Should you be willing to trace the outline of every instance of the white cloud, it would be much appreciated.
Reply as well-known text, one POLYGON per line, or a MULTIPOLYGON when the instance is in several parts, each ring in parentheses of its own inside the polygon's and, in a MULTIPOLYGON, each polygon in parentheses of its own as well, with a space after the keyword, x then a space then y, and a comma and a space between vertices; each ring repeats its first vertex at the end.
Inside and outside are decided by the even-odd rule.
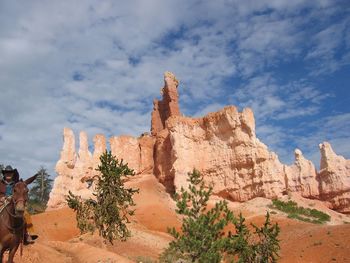
MULTIPOLYGON (((52 174, 62 144, 61 137, 63 126, 71 126, 77 134, 79 130, 87 130, 90 138, 96 133, 137 135, 149 129, 153 98, 158 97, 162 82, 162 73, 167 70, 173 71, 181 81, 180 92, 184 112, 195 112, 197 116, 215 110, 225 104, 228 96, 234 98, 234 104, 253 107, 256 112, 258 123, 281 132, 277 137, 270 133, 269 137, 282 150, 282 132, 268 121, 315 114, 319 112, 318 106, 329 96, 319 92, 316 88, 299 80, 291 84, 283 83, 283 90, 272 71, 278 68, 279 63, 303 56, 302 45, 306 33, 302 26, 310 20, 325 17, 339 9, 330 1, 164 1, 53 1, 47 2, 31 0, 20 4, 13 1, 0 1, 0 122, 5 124, 0 125, 0 162, 17 166, 27 177, 42 165, 47 166, 52 174), (226 83, 231 77, 243 80, 234 90, 226 83), (313 10, 309 18, 301 17, 299 13, 304 7, 313 10), (302 109, 296 112, 293 108, 297 106, 302 109), (300 105, 303 100, 307 105, 300 105)), ((314 36, 310 58, 322 57, 334 47, 340 47, 336 43, 327 47, 318 44, 333 36, 331 25, 329 30, 314 36)), ((338 68, 345 64, 345 54, 342 61, 332 60, 338 68)), ((349 31, 343 28, 344 33, 348 42, 349 31)))

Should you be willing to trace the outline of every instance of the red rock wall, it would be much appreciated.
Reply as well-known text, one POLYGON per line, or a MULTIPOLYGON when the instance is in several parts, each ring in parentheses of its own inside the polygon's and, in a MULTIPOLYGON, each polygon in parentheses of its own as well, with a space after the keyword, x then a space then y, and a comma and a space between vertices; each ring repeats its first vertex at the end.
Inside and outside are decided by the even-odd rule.
MULTIPOLYGON (((151 135, 145 134, 138 138, 127 136, 117 136, 110 139, 111 152, 118 158, 124 159, 135 172, 140 174, 153 172, 160 182, 164 184, 170 193, 183 187, 187 188, 187 174, 195 168, 202 173, 206 182, 213 185, 215 194, 236 201, 246 201, 255 197, 277 198, 289 192, 297 193, 304 197, 323 200, 331 208, 344 213, 350 213, 350 161, 336 155, 328 143, 320 144, 321 156, 321 170, 317 172, 313 163, 304 158, 300 150, 295 150, 295 163, 289 166, 281 163, 277 155, 269 150, 255 135, 255 124, 254 115, 251 109, 247 108, 240 112, 233 106, 229 106, 217 112, 208 114, 202 118, 193 118, 181 116, 178 100, 178 82, 172 73, 167 72, 164 76, 163 96, 161 101, 155 100, 151 124, 151 135)), ((98 175, 95 170, 99 162, 99 156, 106 150, 106 138, 102 135, 96 135, 94 139, 95 149, 93 154, 89 153, 86 133, 80 133, 80 147, 78 156, 75 151, 75 140, 73 132, 65 127, 64 132, 64 143, 60 159, 57 163, 56 170, 58 174, 50 198, 49 207, 54 208, 64 205, 64 196, 69 190, 87 197, 92 191, 86 187, 86 180, 98 175)))

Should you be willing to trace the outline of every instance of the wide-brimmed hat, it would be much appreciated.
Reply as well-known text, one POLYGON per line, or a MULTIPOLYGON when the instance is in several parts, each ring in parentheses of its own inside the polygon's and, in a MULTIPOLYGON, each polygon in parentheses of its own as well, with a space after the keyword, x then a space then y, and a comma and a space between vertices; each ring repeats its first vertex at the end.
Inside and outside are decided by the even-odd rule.
POLYGON ((18 181, 19 179, 19 174, 17 170, 18 169, 14 169, 9 165, 7 166, 3 169, 2 170, 2 174, 5 176, 6 173, 11 173, 15 174, 13 176, 13 181, 18 181))

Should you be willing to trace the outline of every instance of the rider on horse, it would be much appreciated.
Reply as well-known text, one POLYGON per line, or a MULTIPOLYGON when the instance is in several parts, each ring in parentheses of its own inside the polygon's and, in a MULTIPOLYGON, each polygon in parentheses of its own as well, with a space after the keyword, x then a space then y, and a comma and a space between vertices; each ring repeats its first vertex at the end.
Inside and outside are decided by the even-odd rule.
MULTIPOLYGON (((19 182, 19 174, 17 170, 18 169, 14 169, 10 166, 6 166, 6 168, 2 170, 3 177, 1 181, 0 182, 0 199, 10 197, 12 196, 13 188, 16 183, 19 182)), ((32 222, 30 214, 27 212, 25 212, 24 216, 26 224, 26 231, 25 235, 24 244, 29 244, 34 243, 34 241, 38 236, 33 233, 34 232, 34 228, 32 222)))

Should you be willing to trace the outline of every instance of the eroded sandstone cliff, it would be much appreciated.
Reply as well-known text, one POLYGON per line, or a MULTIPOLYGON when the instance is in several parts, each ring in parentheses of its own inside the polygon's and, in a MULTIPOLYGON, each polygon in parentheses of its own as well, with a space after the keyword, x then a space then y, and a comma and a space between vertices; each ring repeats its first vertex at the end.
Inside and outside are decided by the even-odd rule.
MULTIPOLYGON (((129 136, 118 136, 110 138, 110 147, 113 154, 118 158, 122 158, 138 173, 153 173, 158 179, 171 192, 187 186, 187 174, 195 168, 203 174, 206 182, 213 185, 215 194, 235 201, 246 201, 256 197, 278 198, 289 192, 297 192, 303 197, 324 200, 330 208, 345 213, 350 213, 350 161, 335 154, 329 143, 320 144, 321 156, 321 169, 318 173, 313 163, 305 158, 299 149, 295 149, 295 163, 289 166, 282 164, 275 153, 271 151, 256 137, 254 115, 251 109, 246 108, 240 113, 235 106, 228 106, 217 112, 209 114, 201 118, 186 117, 181 115, 178 100, 178 82, 174 75, 168 72, 164 75, 164 86, 162 90, 162 100, 155 100, 152 114, 151 129, 151 135, 145 134, 137 138, 129 136)), ((86 182, 99 175, 95 170, 99 162, 99 157, 106 148, 106 138, 102 135, 96 135, 94 139, 94 152, 92 156, 88 149, 86 133, 80 133, 80 148, 77 156, 75 152, 74 137, 72 130, 64 128, 64 143, 60 159, 56 166, 57 176, 54 187, 50 197, 49 207, 53 208, 64 205, 64 195, 70 190, 75 193, 87 196, 91 193, 91 187, 87 188, 86 182)))
POLYGON ((320 199, 329 202, 331 208, 340 212, 346 213, 350 213, 350 160, 346 160, 345 158, 336 154, 329 143, 325 142, 319 145, 321 153, 321 159, 319 175, 319 183, 320 199))
MULTIPOLYGON (((64 144, 60 159, 56 165, 57 176, 55 180, 48 204, 48 209, 53 209, 62 207, 66 205, 65 198, 69 191, 85 198, 91 197, 92 191, 94 187, 94 178, 100 174, 96 169, 100 163, 100 155, 105 152, 107 148, 107 144, 105 136, 101 134, 95 135, 93 139, 94 145, 94 151, 92 155, 89 150, 87 134, 84 132, 80 132, 80 144, 77 156, 75 152, 75 138, 72 130, 64 127, 64 134, 63 138, 64 144)), ((129 136, 114 136, 109 140, 112 154, 120 159, 123 159, 124 163, 128 163, 129 167, 133 169, 135 173, 150 173, 153 169, 153 152, 154 138, 144 133, 141 137, 137 138, 129 136)))

